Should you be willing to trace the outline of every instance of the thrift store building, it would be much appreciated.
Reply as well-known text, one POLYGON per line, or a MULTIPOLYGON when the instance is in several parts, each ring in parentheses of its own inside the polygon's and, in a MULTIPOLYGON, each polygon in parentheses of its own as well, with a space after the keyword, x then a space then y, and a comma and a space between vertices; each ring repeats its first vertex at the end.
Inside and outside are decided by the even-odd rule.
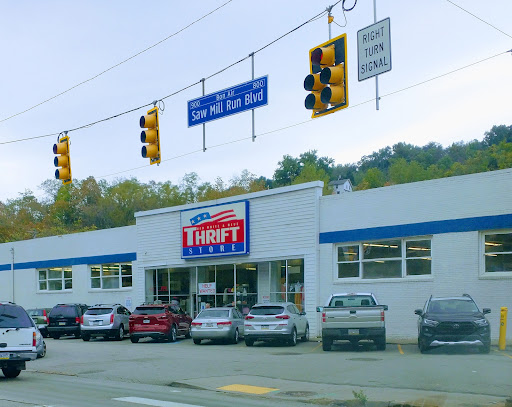
MULTIPOLYGON (((471 294, 480 308, 489 307, 493 341, 498 338, 500 307, 512 307, 512 169, 391 186, 381 188, 322 196, 323 183, 318 181, 211 201, 136 213, 134 226, 0 244, 0 300, 13 300, 26 308, 51 307, 58 303, 120 303, 131 309, 143 302, 178 300, 192 316, 206 306, 234 305, 244 314, 257 302, 290 301, 307 314, 312 335, 320 335, 319 315, 315 311, 316 306, 323 305, 330 294, 337 292, 373 292, 381 303, 389 306, 386 316, 388 340, 415 341, 417 333, 414 309, 422 307, 430 295, 452 295, 471 294)), ((507 339, 512 340, 510 329, 507 339)))

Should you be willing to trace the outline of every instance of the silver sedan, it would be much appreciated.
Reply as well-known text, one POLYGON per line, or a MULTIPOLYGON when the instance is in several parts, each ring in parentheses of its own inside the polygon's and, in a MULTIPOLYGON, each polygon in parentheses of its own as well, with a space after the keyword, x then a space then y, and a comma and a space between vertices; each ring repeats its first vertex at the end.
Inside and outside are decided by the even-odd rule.
POLYGON ((210 308, 202 310, 192 322, 191 327, 191 334, 194 344, 199 345, 203 339, 222 340, 228 340, 232 343, 238 343, 240 338, 244 333, 244 317, 236 308, 230 307, 220 307, 216 308, 210 308))

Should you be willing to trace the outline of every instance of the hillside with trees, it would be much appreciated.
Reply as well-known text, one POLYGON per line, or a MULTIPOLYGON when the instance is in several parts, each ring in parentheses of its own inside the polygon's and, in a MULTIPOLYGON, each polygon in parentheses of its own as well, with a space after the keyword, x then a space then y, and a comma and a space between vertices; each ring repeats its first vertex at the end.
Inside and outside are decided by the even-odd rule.
POLYGON ((16 197, 0 203, 0 242, 6 242, 99 229, 131 225, 135 223, 134 212, 204 201, 318 180, 324 181, 324 194, 332 193, 327 183, 339 179, 350 179, 355 190, 359 190, 445 177, 512 168, 512 126, 499 125, 486 132, 482 141, 458 142, 444 148, 438 143, 432 142, 422 147, 400 142, 363 157, 355 164, 336 164, 334 159, 327 157, 319 157, 316 150, 306 152, 297 157, 286 155, 279 161, 271 179, 255 175, 245 170, 239 175, 226 182, 219 177, 213 182, 201 182, 197 173, 185 174, 178 186, 168 182, 158 182, 141 183, 135 178, 114 180, 111 184, 103 180, 97 181, 92 177, 82 180, 74 180, 72 184, 63 185, 57 180, 47 180, 41 186, 45 198, 38 199, 28 190, 16 197))

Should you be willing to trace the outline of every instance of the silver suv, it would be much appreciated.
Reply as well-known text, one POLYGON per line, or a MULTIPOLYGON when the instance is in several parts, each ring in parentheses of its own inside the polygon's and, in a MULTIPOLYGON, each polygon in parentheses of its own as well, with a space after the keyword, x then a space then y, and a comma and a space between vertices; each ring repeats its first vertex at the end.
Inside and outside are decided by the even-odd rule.
POLYGON ((119 340, 123 340, 125 335, 129 330, 129 317, 132 313, 126 308, 119 304, 96 304, 88 309, 82 317, 81 325, 82 339, 85 341, 89 341, 93 337, 101 336, 105 338, 110 337, 119 340))
POLYGON ((35 360, 37 357, 37 350, 36 345, 43 340, 41 334, 37 329, 33 321, 27 313, 24 308, 11 302, 6 302, 0 301, 0 367, 3 373, 6 378, 14 378, 18 376, 22 370, 26 370, 26 361, 35 360))
POLYGON ((300 312, 294 303, 289 302, 275 303, 262 303, 254 305, 245 319, 244 324, 244 329, 245 345, 252 346, 256 340, 267 341, 277 340, 286 342, 292 346, 296 346, 298 336, 304 342, 309 340, 309 324, 304 312, 300 312))

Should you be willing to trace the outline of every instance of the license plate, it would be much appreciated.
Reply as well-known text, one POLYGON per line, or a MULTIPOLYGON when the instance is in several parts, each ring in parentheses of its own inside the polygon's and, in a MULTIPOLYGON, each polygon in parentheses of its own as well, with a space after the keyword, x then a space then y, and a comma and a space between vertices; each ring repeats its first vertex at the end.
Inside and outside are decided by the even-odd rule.
POLYGON ((59 322, 60 327, 61 326, 66 325, 66 322, 59 322))
POLYGON ((269 330, 269 325, 262 325, 261 328, 263 330, 269 330))
POLYGON ((144 318, 143 323, 150 323, 150 320, 149 319, 145 319, 144 318))
POLYGON ((359 329, 348 329, 348 334, 351 335, 359 335, 359 329))
POLYGON ((203 326, 209 328, 210 328, 214 326, 213 323, 204 323, 203 326))
POLYGON ((5 352, 1 352, 3 353, 0 353, 0 359, 8 359, 10 358, 10 354, 5 352))
POLYGON ((92 325, 102 325, 103 321, 101 320, 94 320, 93 322, 92 320, 92 325))

